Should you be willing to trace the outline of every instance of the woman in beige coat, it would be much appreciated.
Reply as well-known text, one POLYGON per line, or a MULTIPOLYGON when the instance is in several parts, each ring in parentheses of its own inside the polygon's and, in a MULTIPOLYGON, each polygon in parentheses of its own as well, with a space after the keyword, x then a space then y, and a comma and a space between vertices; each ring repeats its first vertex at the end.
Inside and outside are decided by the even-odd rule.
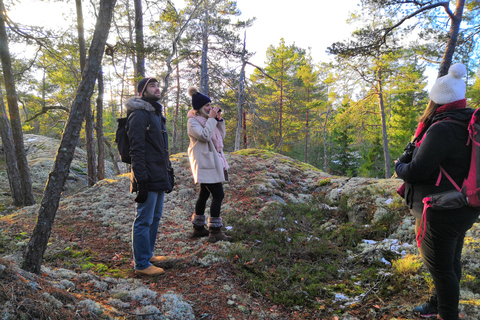
POLYGON ((208 235, 208 241, 213 243, 219 241, 232 241, 232 237, 226 236, 221 229, 223 225, 220 213, 222 202, 224 197, 223 184, 226 180, 228 169, 229 168, 223 153, 223 142, 226 133, 225 128, 225 123, 221 116, 221 110, 217 107, 211 107, 211 99, 207 96, 200 93, 196 88, 192 87, 187 91, 192 98, 192 109, 188 114, 187 132, 190 139, 190 144, 188 148, 188 155, 195 184, 200 184, 200 192, 195 207, 195 212, 192 217, 192 223, 194 228, 193 237, 203 237, 208 235), (211 194, 212 200, 210 208, 210 216, 206 224, 205 212, 206 203, 211 194), (208 230, 204 228, 208 225, 208 230))

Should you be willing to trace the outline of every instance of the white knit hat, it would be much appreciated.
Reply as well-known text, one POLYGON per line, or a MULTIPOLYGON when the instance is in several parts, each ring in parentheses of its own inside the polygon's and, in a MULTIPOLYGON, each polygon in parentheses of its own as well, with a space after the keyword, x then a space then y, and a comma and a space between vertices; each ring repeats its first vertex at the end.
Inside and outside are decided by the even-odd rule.
POLYGON ((437 79, 431 90, 429 94, 430 99, 434 102, 441 105, 447 104, 455 101, 465 99, 466 85, 462 78, 464 75, 465 77, 467 71, 465 66, 460 63, 456 63, 449 68, 448 74, 437 79))

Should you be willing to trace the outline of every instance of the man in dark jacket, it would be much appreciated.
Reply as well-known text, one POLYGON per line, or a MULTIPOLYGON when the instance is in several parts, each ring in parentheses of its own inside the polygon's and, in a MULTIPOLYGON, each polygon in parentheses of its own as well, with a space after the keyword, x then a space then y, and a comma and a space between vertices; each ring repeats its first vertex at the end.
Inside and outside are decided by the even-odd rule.
POLYGON ((135 200, 137 204, 135 217, 132 230, 132 243, 135 266, 135 274, 151 276, 163 274, 164 270, 153 265, 166 259, 164 256, 153 256, 159 223, 163 210, 165 191, 170 191, 173 187, 168 176, 167 169, 170 165, 168 154, 168 137, 166 129, 165 118, 162 114, 162 106, 158 101, 160 97, 160 90, 158 81, 153 78, 144 78, 138 84, 139 97, 132 97, 126 101, 128 124, 127 134, 130 142, 131 170, 131 192, 137 192, 135 200))

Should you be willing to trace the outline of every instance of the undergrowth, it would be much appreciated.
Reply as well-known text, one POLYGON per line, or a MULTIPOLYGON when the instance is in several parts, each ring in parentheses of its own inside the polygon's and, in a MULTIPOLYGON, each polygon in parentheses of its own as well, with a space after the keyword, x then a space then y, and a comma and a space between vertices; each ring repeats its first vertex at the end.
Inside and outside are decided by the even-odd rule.
POLYGON ((352 278, 360 275, 359 281, 367 280, 377 276, 381 263, 363 266, 349 258, 363 238, 377 240, 385 238, 389 226, 382 223, 369 226, 359 226, 344 222, 339 211, 321 205, 319 201, 314 201, 310 204, 289 204, 279 211, 278 207, 261 211, 258 219, 244 218, 236 223, 234 237, 238 240, 238 244, 232 247, 227 254, 238 270, 239 276, 243 278, 251 291, 261 296, 269 298, 273 302, 289 307, 304 307, 321 309, 325 303, 335 298, 335 291, 341 288, 348 288, 345 292, 353 297, 363 294, 360 286, 352 284, 352 278), (350 271, 351 263, 355 263, 355 275, 350 271))

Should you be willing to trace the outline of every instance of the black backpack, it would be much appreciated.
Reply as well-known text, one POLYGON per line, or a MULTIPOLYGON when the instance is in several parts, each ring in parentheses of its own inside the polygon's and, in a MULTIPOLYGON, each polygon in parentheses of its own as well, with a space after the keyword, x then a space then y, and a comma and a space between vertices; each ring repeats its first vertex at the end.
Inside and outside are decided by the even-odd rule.
POLYGON ((125 163, 131 164, 131 160, 129 152, 130 150, 130 146, 129 139, 127 134, 128 128, 127 124, 128 122, 128 116, 123 118, 118 118, 117 120, 118 124, 116 132, 115 143, 117 144, 117 148, 120 156, 120 160, 125 163))
MULTIPOLYGON (((126 117, 117 119, 118 124, 116 132, 115 141, 120 157, 121 161, 128 164, 131 164, 131 158, 129 153, 130 149, 130 145, 129 140, 127 133, 128 129, 128 121, 130 114, 126 117)), ((147 133, 150 129, 150 123, 146 129, 147 133)))

